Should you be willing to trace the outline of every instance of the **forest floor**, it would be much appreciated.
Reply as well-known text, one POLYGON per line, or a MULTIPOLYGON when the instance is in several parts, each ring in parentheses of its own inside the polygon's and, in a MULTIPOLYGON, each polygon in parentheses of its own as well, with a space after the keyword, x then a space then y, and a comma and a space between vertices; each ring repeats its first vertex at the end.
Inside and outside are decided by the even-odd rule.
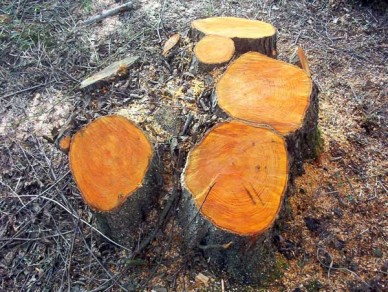
MULTIPOLYGON (((223 291, 257 291, 257 287, 235 286, 225 277, 215 276, 200 256, 190 254, 180 246, 179 236, 173 234, 175 222, 172 211, 166 223, 147 249, 134 259, 129 258, 130 251, 102 239, 93 226, 93 215, 83 202, 70 173, 67 155, 58 150, 53 141, 65 130, 75 131, 97 117, 123 111, 146 129, 151 114, 167 105, 181 108, 182 122, 190 112, 194 115, 194 126, 187 133, 193 133, 186 142, 191 145, 200 139, 203 131, 218 120, 207 107, 212 84, 208 85, 206 76, 192 76, 189 72, 193 44, 188 35, 191 21, 198 18, 224 15, 263 20, 278 28, 278 58, 287 61, 298 44, 305 49, 310 65, 313 79, 319 88, 320 113, 319 125, 324 143, 320 158, 305 163, 305 173, 296 180, 296 191, 288 197, 291 217, 280 227, 281 237, 277 239, 276 268, 268 281, 262 284, 260 290, 313 291, 383 291, 388 289, 388 216, 387 184, 388 52, 388 5, 383 1, 223 1, 201 0, 195 1, 137 0, 131 10, 85 27, 80 22, 118 4, 113 0, 56 0, 50 1, 2 0, 0 6, 0 197, 0 291, 39 290, 103 291, 107 290, 184 291, 206 290, 223 291), (129 55, 141 57, 126 76, 104 82, 101 86, 86 90, 79 90, 80 81, 108 65, 129 55), (175 33, 181 33, 181 41, 166 58, 161 53, 164 42, 175 33), (195 279, 200 272, 210 278, 207 283, 195 279)), ((171 186, 167 185, 160 203, 161 210, 171 195, 171 186)), ((166 138, 154 137, 167 145, 166 138)))

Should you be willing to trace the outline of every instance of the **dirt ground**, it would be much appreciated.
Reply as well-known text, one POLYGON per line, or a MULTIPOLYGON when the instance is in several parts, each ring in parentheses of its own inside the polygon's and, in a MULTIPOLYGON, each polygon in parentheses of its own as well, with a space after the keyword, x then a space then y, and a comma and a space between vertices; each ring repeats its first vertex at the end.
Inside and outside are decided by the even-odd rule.
MULTIPOLYGON (((201 0, 196 1, 138 0, 130 10, 86 27, 81 22, 105 9, 111 8, 122 1, 107 0, 53 1, 2 0, 0 6, 0 172, 0 291, 39 290, 104 291, 128 290, 143 291, 279 291, 388 291, 388 285, 387 114, 388 4, 384 1, 223 1, 201 0), (166 223, 148 247, 138 257, 130 258, 130 251, 104 240, 94 228, 92 214, 83 202, 69 170, 68 157, 55 147, 55 140, 66 131, 72 133, 97 117, 118 112, 128 116, 147 130, 156 142, 168 149, 170 136, 161 130, 152 128, 152 113, 168 106, 179 108, 183 119, 191 112, 195 118, 185 144, 190 146, 199 140, 205 129, 219 120, 209 110, 209 92, 214 84, 209 83, 206 76, 192 76, 189 72, 193 44, 188 35, 190 23, 194 19, 221 15, 242 17, 266 21, 278 28, 278 59, 288 60, 297 45, 304 47, 309 60, 313 79, 319 87, 320 112, 319 125, 324 143, 323 150, 317 160, 305 162, 305 173, 297 179, 295 192, 288 197, 290 218, 280 227, 281 236, 273 239, 277 247, 276 268, 268 281, 259 287, 234 286, 224 277, 215 276, 199 255, 193 255, 181 247, 175 232, 174 205, 166 223), (92 89, 80 90, 79 83, 89 75, 128 55, 138 55, 140 59, 125 76, 106 81, 92 89), (174 33, 181 33, 181 41, 166 58, 161 55, 163 43, 174 33), (195 279, 200 272, 210 278, 207 283, 195 279)), ((160 203, 161 210, 172 194, 172 186, 167 184, 160 203)))

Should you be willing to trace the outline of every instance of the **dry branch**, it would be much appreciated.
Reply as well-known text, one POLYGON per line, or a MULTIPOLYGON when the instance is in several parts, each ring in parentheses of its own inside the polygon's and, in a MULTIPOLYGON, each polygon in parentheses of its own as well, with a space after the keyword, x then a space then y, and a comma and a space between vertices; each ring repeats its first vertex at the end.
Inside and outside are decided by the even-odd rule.
POLYGON ((128 2, 128 3, 123 4, 114 8, 104 11, 100 14, 92 17, 84 21, 82 24, 86 26, 94 23, 97 22, 101 21, 106 18, 128 10, 132 8, 133 7, 133 3, 132 2, 128 2))

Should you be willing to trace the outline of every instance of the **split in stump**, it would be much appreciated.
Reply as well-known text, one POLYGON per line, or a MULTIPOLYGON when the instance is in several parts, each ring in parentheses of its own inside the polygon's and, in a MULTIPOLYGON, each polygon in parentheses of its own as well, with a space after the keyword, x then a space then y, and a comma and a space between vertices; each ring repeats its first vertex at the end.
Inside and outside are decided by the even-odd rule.
POLYGON ((235 51, 234 42, 229 38, 221 36, 212 35, 208 35, 201 39, 197 44, 194 49, 195 59, 193 61, 197 63, 198 71, 209 71, 218 66, 220 66, 230 61, 233 56, 235 51))
POLYGON ((278 214, 287 187, 288 177, 288 159, 285 140, 282 136, 269 129, 237 121, 230 121, 217 125, 208 132, 200 143, 192 149, 188 157, 182 179, 182 184, 184 188, 182 207, 179 216, 184 234, 184 241, 189 248, 201 248, 206 256, 217 269, 225 271, 234 281, 245 282, 254 282, 262 280, 267 269, 271 267, 273 261, 270 242, 267 240, 268 234, 264 232, 271 227, 278 214))
POLYGON ((290 58, 290 63, 295 65, 301 68, 305 71, 308 76, 311 76, 310 68, 308 62, 307 57, 303 49, 299 46, 298 46, 290 58))
POLYGON ((129 247, 133 246, 138 236, 137 230, 156 200, 155 188, 159 183, 156 174, 157 162, 152 145, 141 129, 125 118, 120 116, 106 116, 97 119, 76 133, 72 139, 70 149, 70 164, 72 173, 84 200, 96 213, 97 222, 102 232, 123 244, 129 247))
POLYGON ((214 17, 210 18, 194 20, 192 23, 192 32, 194 39, 198 40, 204 35, 217 35, 233 39, 235 44, 236 52, 240 54, 251 51, 257 51, 272 57, 276 57, 276 29, 270 24, 260 21, 234 17, 214 17))

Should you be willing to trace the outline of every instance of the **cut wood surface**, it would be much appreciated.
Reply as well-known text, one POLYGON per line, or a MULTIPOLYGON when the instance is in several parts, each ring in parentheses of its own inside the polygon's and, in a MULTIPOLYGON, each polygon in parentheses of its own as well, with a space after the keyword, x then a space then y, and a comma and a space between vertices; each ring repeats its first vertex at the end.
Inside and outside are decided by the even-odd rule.
POLYGON ((119 206, 137 189, 141 186, 146 172, 149 166, 153 153, 151 144, 140 129, 123 117, 117 116, 108 116, 98 119, 91 123, 86 127, 75 134, 72 140, 70 154, 70 163, 72 172, 83 197, 89 206, 98 211, 111 211, 119 206))
POLYGON ((126 238, 134 236, 133 231, 143 219, 144 215, 151 207, 157 193, 153 192, 153 187, 157 184, 155 176, 155 158, 152 145, 141 129, 125 118, 120 116, 106 116, 97 119, 79 131, 73 136, 70 148, 70 163, 71 171, 84 200, 93 210, 101 212, 98 224, 103 225, 104 232, 121 241, 130 245, 134 242, 126 238))
POLYGON ((276 57, 276 29, 270 24, 260 21, 234 17, 212 17, 210 18, 194 20, 192 23, 192 31, 195 39, 199 39, 204 35, 217 35, 233 39, 235 43, 236 52, 241 53, 252 51, 258 51, 272 57, 276 57))
POLYGON ((192 195, 197 207, 201 209, 201 214, 207 218, 219 228, 241 235, 253 235, 261 233, 269 227, 276 217, 286 187, 288 174, 287 167, 287 155, 284 138, 270 130, 249 125, 235 121, 230 121, 219 125, 209 131, 201 143, 192 150, 187 160, 187 164, 184 176, 184 184, 192 195))
POLYGON ((167 56, 170 50, 176 45, 177 45, 180 39, 180 34, 178 33, 170 37, 165 43, 163 47, 163 50, 162 55, 167 56))
POLYGON ((131 57, 127 57, 119 61, 113 63, 107 67, 95 74, 89 77, 81 82, 80 87, 81 89, 91 85, 106 78, 115 76, 116 75, 126 71, 129 67, 137 61, 139 57, 137 56, 133 56, 131 57))
POLYGON ((229 38, 221 36, 213 35, 208 35, 201 39, 194 48, 194 52, 197 59, 200 64, 209 65, 220 65, 229 61, 232 57, 235 51, 234 42, 229 38))
POLYGON ((313 84, 306 72, 295 66, 278 60, 273 59, 256 52, 250 52, 243 55, 230 65, 218 83, 216 89, 219 107, 232 117, 256 123, 269 125, 282 134, 288 134, 293 132, 300 128, 303 124, 306 113, 309 106, 313 84))
POLYGON ((59 146, 60 150, 64 152, 64 153, 68 153, 69 149, 70 149, 71 137, 69 136, 64 136, 59 142, 59 146))
POLYGON ((278 214, 287 187, 288 177, 288 159, 286 145, 284 137, 267 128, 257 126, 238 121, 229 121, 218 125, 208 131, 202 141, 192 149, 188 157, 182 180, 184 191, 183 206, 179 213, 183 225, 184 239, 188 247, 203 249, 208 259, 219 269, 227 271, 234 280, 239 279, 245 281, 257 280, 264 266, 258 267, 270 258, 268 253, 257 249, 267 249, 262 245, 256 246, 257 242, 262 242, 266 235, 260 236, 271 227, 278 214))

